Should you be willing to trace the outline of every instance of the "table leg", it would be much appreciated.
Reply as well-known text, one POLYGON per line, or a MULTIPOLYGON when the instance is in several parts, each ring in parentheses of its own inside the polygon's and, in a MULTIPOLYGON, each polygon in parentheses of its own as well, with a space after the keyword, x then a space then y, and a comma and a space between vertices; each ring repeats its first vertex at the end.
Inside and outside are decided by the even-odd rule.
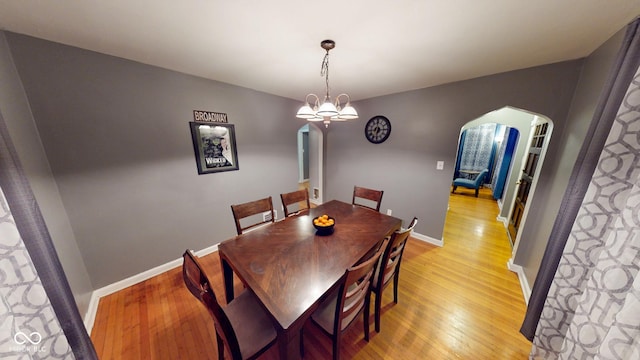
POLYGON ((227 304, 231 302, 234 298, 233 270, 225 259, 221 257, 221 263, 223 274, 223 279, 225 291, 226 300, 227 304))
POLYGON ((277 342, 278 340, 279 354, 281 360, 294 359, 301 359, 302 357, 300 345, 301 337, 300 330, 296 330, 298 331, 279 332, 277 342))

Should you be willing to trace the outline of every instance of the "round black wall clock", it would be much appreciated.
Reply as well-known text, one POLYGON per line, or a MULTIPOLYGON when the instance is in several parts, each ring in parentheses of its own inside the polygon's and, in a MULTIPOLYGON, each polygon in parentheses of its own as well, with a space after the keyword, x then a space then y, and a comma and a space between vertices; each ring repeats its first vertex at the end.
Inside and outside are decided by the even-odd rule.
POLYGON ((372 143, 377 144, 384 142, 389 137, 391 130, 391 124, 388 118, 384 116, 378 115, 371 118, 367 123, 365 127, 365 135, 367 139, 372 143))

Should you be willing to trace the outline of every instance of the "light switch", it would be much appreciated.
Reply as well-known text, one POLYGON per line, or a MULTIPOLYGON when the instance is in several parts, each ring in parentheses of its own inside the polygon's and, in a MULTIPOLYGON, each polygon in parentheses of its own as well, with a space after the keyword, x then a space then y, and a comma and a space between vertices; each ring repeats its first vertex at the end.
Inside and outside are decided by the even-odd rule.
POLYGON ((444 161, 437 161, 437 165, 436 169, 439 170, 443 170, 444 168, 444 161))

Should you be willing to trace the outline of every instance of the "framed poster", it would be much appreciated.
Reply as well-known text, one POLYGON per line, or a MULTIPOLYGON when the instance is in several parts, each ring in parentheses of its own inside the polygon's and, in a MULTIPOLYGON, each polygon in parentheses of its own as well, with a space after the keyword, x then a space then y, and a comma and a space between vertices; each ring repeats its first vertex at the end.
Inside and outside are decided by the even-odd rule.
POLYGON ((198 173, 201 174, 206 174, 239 169, 237 155, 234 125, 226 123, 204 122, 190 122, 190 126, 198 173))

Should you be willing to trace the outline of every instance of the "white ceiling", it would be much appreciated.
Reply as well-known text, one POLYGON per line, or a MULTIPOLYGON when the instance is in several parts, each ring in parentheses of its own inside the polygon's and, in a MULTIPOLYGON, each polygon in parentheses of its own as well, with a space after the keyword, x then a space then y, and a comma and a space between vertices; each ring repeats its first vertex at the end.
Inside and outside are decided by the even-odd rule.
POLYGON ((640 14, 640 0, 394 0, 327 0, 314 2, 295 0, 105 0, 0 0, 0 29, 21 33, 182 72, 300 100, 309 92, 323 94, 324 83, 319 73, 324 52, 319 45, 324 38, 337 41, 330 58, 330 82, 333 96, 345 91, 355 100, 393 93, 586 56, 640 14))

